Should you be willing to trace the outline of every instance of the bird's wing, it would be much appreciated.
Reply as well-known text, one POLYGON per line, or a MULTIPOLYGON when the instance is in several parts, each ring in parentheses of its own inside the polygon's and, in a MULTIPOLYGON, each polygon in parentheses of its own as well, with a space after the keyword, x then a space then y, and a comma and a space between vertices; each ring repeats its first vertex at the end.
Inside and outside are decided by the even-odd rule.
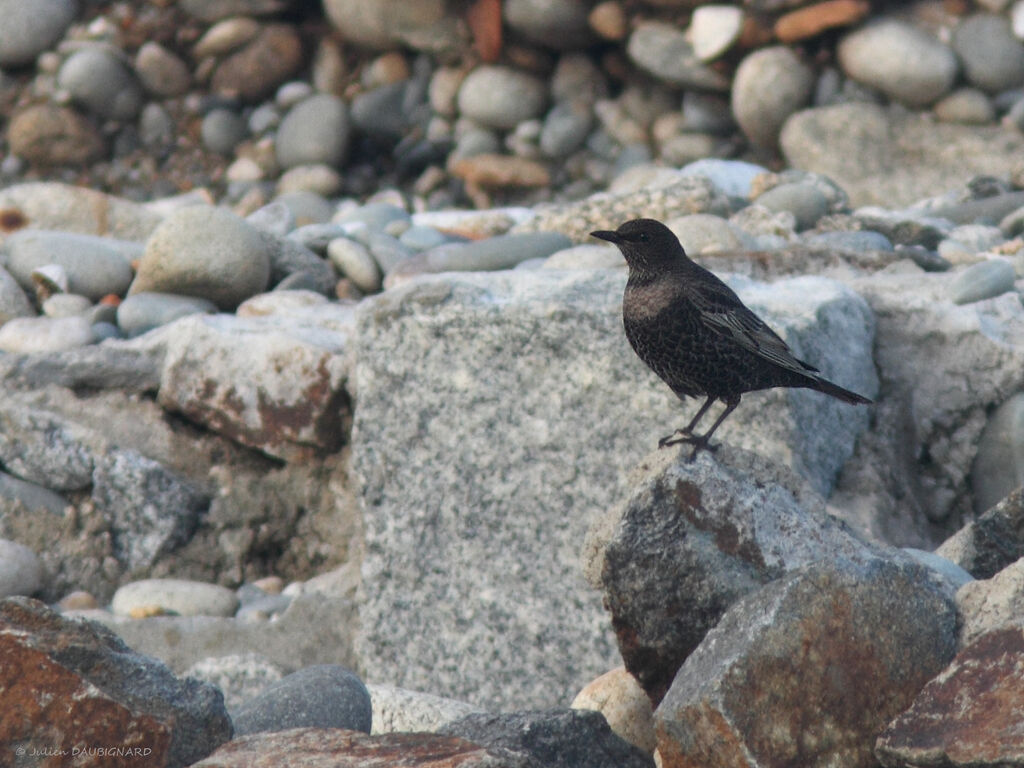
POLYGON ((743 348, 784 368, 803 374, 816 373, 817 369, 796 358, 786 343, 766 324, 742 303, 736 294, 723 282, 717 280, 713 282, 701 283, 699 291, 693 291, 690 298, 700 311, 701 319, 708 328, 729 338, 743 348))

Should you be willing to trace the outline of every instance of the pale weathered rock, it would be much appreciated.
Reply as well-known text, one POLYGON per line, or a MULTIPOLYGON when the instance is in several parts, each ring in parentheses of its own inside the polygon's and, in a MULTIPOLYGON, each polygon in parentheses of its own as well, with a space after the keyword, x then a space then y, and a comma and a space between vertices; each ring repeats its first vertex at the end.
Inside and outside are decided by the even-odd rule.
POLYGON ((693 464, 686 461, 689 452, 660 452, 647 458, 634 478, 631 497, 622 508, 614 509, 591 530, 585 545, 584 570, 595 587, 601 588, 626 666, 655 703, 663 698, 681 664, 736 600, 788 572, 820 560, 862 561, 872 556, 870 549, 825 512, 823 500, 790 471, 750 454, 724 445, 714 457, 703 453, 693 464))
POLYGON ((118 764, 166 765, 175 768, 192 764, 231 737, 232 728, 220 692, 211 686, 189 678, 177 680, 163 664, 133 652, 101 625, 64 619, 38 602, 23 598, 10 598, 0 603, 0 670, 6 705, 0 715, 0 740, 13 751, 16 744, 38 745, 38 749, 66 750, 69 755, 74 746, 83 750, 75 765, 98 766, 114 765, 112 755, 98 750, 121 748, 134 750, 118 764), (45 734, 45 747, 37 741, 45 734), (97 750, 90 755, 83 747, 97 750))
POLYGON ((1024 705, 1024 680, 1019 671, 1024 661, 1024 627, 1014 626, 995 630, 982 636, 962 651, 940 675, 924 686, 909 709, 894 720, 879 737, 875 749, 878 760, 888 768, 907 765, 938 765, 960 767, 987 765, 995 766, 1019 764, 1023 746, 1019 727, 1021 710, 1024 705))
MULTIPOLYGON (((424 278, 359 305, 353 455, 366 522, 365 595, 359 650, 367 679, 464 699, 481 706, 538 705, 570 698, 585 682, 618 663, 598 600, 583 584, 574 558, 592 515, 627 495, 626 471, 685 417, 682 405, 635 357, 621 331, 622 270, 567 271, 539 270, 424 278), (555 659, 544 648, 563 648, 555 659)), ((778 302, 760 302, 772 292, 756 290, 755 309, 781 320, 790 342, 844 383, 871 394, 870 328, 862 303, 833 285, 816 281, 805 290, 776 285, 778 302), (825 303, 807 306, 813 288, 825 303), (815 313, 835 335, 821 333, 815 313)), ((826 487, 867 419, 866 413, 840 411, 815 393, 801 391, 736 412, 731 440, 749 439, 785 453, 826 487), (815 427, 803 436, 795 425, 805 419, 815 427), (791 404, 782 413, 767 402, 791 404)))
POLYGON ((882 273, 852 281, 852 286, 870 303, 877 321, 875 356, 881 376, 881 395, 875 408, 874 429, 863 436, 851 461, 847 465, 830 502, 856 527, 881 540, 896 540, 928 550, 934 547, 935 523, 942 523, 951 531, 974 513, 968 477, 988 409, 1020 389, 1019 371, 1024 367, 1024 311, 1017 296, 1010 294, 959 307, 948 300, 949 284, 956 276, 946 273, 926 273, 916 270, 908 274, 882 273))
POLYGON ((488 749, 456 737, 417 733, 397 733, 372 736, 342 729, 297 728, 274 733, 258 733, 240 737, 225 744, 207 758, 195 764, 191 768, 278 768, 284 764, 304 768, 376 768, 381 765, 397 768, 520 768, 541 768, 538 764, 526 757, 500 749, 488 749))
POLYGON ((114 593, 110 608, 116 615, 136 617, 141 609, 157 609, 162 612, 186 616, 204 615, 219 616, 232 616, 240 603, 234 591, 219 585, 179 579, 145 579, 123 585, 114 593))
POLYGON ((366 687, 370 693, 372 708, 372 733, 413 732, 435 732, 447 724, 467 715, 482 712, 479 708, 462 701, 394 687, 389 685, 371 684, 366 687))
POLYGON ((213 685, 220 689, 224 696, 225 705, 229 712, 234 710, 246 700, 257 694, 270 684, 281 679, 285 674, 280 665, 274 664, 259 653, 247 652, 206 658, 199 660, 186 669, 182 674, 187 677, 193 677, 213 685))
POLYGON ((354 328, 352 309, 340 304, 298 307, 288 314, 241 318, 228 315, 193 316, 177 321, 167 349, 158 397, 160 404, 239 442, 275 456, 295 458, 338 447, 343 439, 342 423, 346 394, 345 387, 350 368, 349 339, 354 328))
POLYGON ((950 600, 931 584, 926 569, 916 565, 898 565, 881 559, 856 565, 840 561, 809 566, 751 594, 731 608, 681 668, 655 715, 659 750, 665 768, 689 765, 717 768, 740 766, 831 765, 870 766, 872 739, 885 722, 906 707, 924 683, 940 671, 955 653, 955 612, 950 600))
POLYGON ((577 709, 591 709, 601 712, 614 733, 648 753, 653 753, 656 746, 652 706, 649 699, 634 677, 621 666, 600 676, 585 686, 570 705, 577 709))
POLYGON ((88 612, 86 616, 106 626, 139 652, 161 659, 177 674, 184 674, 193 664, 213 656, 225 656, 248 652, 255 653, 286 671, 313 664, 339 664, 352 668, 356 666, 352 636, 358 617, 357 605, 349 600, 333 599, 318 595, 302 595, 294 599, 289 606, 275 621, 254 623, 240 622, 232 618, 209 616, 154 616, 136 619, 115 616, 107 611, 88 612))
POLYGON ((989 579, 971 581, 961 587, 955 595, 961 618, 960 635, 960 648, 965 647, 982 635, 1020 618, 1024 613, 1024 558, 1014 562, 989 579))
POLYGON ((0 597, 4 598, 16 595, 31 596, 41 589, 44 574, 40 560, 30 548, 16 542, 0 538, 0 597))
POLYGON ((997 126, 983 126, 937 123, 922 113, 864 103, 849 103, 801 111, 786 120, 780 135, 780 145, 788 165, 828 175, 847 192, 853 206, 878 204, 889 208, 914 202, 982 175, 1003 176, 1006 172, 1006 157, 1024 151, 1024 138, 1019 131, 997 126))
POLYGON ((971 485, 974 496, 974 512, 983 514, 1024 483, 1024 394, 1017 393, 1002 403, 988 416, 986 425, 978 440, 978 449, 971 471, 971 485))

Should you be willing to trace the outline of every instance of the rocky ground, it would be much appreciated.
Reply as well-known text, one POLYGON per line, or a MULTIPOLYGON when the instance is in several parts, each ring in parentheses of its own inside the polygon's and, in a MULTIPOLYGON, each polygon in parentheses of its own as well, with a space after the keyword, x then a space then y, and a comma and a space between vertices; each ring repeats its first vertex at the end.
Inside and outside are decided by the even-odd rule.
POLYGON ((1024 302, 1024 3, 870 5, 859 0, 703 5, 676 2, 289 0, 0 3, 0 598, 0 751, 19 765, 303 765, 662 766, 1020 764, 1024 503, 1024 302), (876 401, 857 409, 804 390, 751 393, 720 431, 722 450, 694 461, 654 446, 691 413, 634 357, 621 331, 622 256, 587 235, 637 216, 657 217, 825 376, 876 401))

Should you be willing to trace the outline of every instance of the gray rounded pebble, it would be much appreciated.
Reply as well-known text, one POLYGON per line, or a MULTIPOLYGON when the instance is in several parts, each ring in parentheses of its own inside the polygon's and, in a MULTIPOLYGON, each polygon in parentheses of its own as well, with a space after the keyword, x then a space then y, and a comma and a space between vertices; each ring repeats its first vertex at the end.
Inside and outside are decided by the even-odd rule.
POLYGON ((460 86, 457 99, 460 113, 485 126, 502 130, 514 128, 519 122, 541 116, 547 101, 546 87, 540 79, 509 67, 493 65, 482 65, 470 72, 460 86))
POLYGON ((371 729, 372 709, 370 697, 365 685, 354 673, 338 665, 316 665, 304 668, 271 684, 231 713, 235 736, 264 732, 271 732, 301 727, 340 728, 368 733, 371 729))
POLYGON ((1014 288, 1015 274, 1012 264, 1007 260, 1000 258, 991 258, 967 268, 957 276, 951 287, 951 298, 955 304, 962 305, 998 296, 1014 288))
POLYGON ((588 22, 589 3, 578 0, 506 0, 502 5, 503 19, 510 29, 532 42, 558 50, 571 50, 585 47, 595 41, 588 22))
POLYGON ((368 249, 356 241, 340 236, 329 243, 327 249, 327 256, 330 261, 339 272, 349 278, 363 293, 370 293, 378 291, 381 287, 382 277, 380 267, 368 249))
POLYGON ((951 46, 962 63, 965 78, 967 82, 989 93, 995 93, 1024 85, 1024 46, 1014 35, 1008 20, 996 14, 979 13, 962 20, 953 31, 951 46))
POLYGON ((952 92, 934 105, 934 111, 938 119, 944 122, 967 124, 984 124, 992 122, 995 118, 996 111, 991 99, 981 90, 974 88, 961 88, 952 92))
POLYGON ((22 229, 10 235, 5 242, 8 258, 7 268, 25 291, 33 291, 32 271, 48 264, 58 264, 67 275, 69 291, 96 301, 108 294, 123 295, 132 280, 132 270, 126 253, 139 250, 138 244, 128 243, 128 247, 109 238, 66 232, 44 230, 22 229))
POLYGON ((351 122, 345 102, 336 96, 325 94, 317 94, 301 102, 291 109, 281 122, 276 134, 275 147, 278 161, 282 168, 287 169, 301 165, 322 164, 337 166, 342 164, 348 153, 351 130, 351 122))
POLYGON ((589 105, 581 101, 566 101, 555 105, 548 113, 544 120, 539 140, 540 149, 547 157, 558 158, 566 157, 584 144, 594 123, 593 112, 589 105))
POLYGON ((70 293, 59 293, 48 297, 42 304, 43 314, 49 317, 69 317, 83 314, 92 307, 92 302, 87 297, 70 293))
POLYGON ((39 591, 43 585, 43 568, 39 557, 29 548, 21 544, 5 539, 0 539, 0 599, 17 595, 30 596, 39 591))
POLYGON ((115 593, 111 602, 111 610, 115 615, 130 616, 139 611, 158 608, 165 612, 185 616, 217 616, 226 617, 234 615, 239 601, 233 590, 214 584, 189 580, 156 578, 131 582, 120 587, 115 593))
POLYGON ((117 325, 126 336, 134 337, 183 317, 201 313, 213 313, 217 311, 216 305, 205 299, 174 294, 153 292, 139 292, 128 297, 117 307, 117 325))
POLYGON ((705 65, 698 57, 684 31, 674 24, 658 21, 647 21, 637 25, 630 36, 626 48, 627 55, 637 66, 661 80, 678 86, 723 91, 729 89, 729 80, 721 73, 705 65))
POLYGON ((329 243, 333 240, 344 235, 345 229, 337 223, 322 223, 308 224, 297 228, 287 234, 288 238, 321 255, 326 254, 329 243))
POLYGON ((432 227, 419 225, 412 225, 405 229, 399 236, 399 241, 404 245, 417 251, 430 249, 451 241, 454 239, 432 227))
POLYGON ((111 52, 100 48, 86 48, 73 54, 64 62, 58 74, 58 85, 70 93, 74 101, 104 119, 123 121, 134 119, 142 107, 143 95, 141 85, 131 70, 111 52))
POLYGON ((330 202, 321 195, 315 192, 307 190, 295 190, 280 194, 275 198, 275 202, 283 205, 291 211, 296 226, 304 226, 312 224, 325 224, 329 222, 335 210, 330 202))
POLYGON ((231 155, 238 144, 245 138, 247 131, 246 122, 236 113, 227 109, 220 108, 210 111, 203 119, 201 125, 201 137, 205 146, 212 151, 224 155, 231 155))
POLYGON ((276 615, 283 613, 290 605, 293 599, 290 595, 267 595, 263 597, 249 602, 237 610, 235 617, 238 621, 249 622, 265 621, 276 615))
POLYGON ((345 211, 335 216, 333 222, 339 224, 361 224, 371 229, 382 230, 388 223, 398 220, 407 222, 411 220, 410 214, 401 207, 387 203, 370 203, 345 211))
POLYGON ((245 222, 264 232, 280 237, 287 236, 296 226, 296 218, 290 207, 280 201, 276 200, 261 207, 247 216, 245 222))
POLYGON ((173 119, 164 107, 155 102, 150 102, 144 106, 139 118, 139 138, 145 147, 161 147, 170 145, 174 140, 176 128, 173 119))
POLYGON ((185 93, 191 85, 191 76, 188 65, 179 57, 156 42, 148 41, 141 46, 136 54, 134 63, 135 71, 146 90, 156 96, 163 98, 179 96, 185 93))
POLYGON ((795 215, 797 231, 812 228, 828 211, 828 202, 823 193, 811 184, 795 182, 780 184, 768 190, 756 198, 755 202, 775 212, 788 211, 795 215))
POLYGON ((4 19, 0 27, 0 67, 16 67, 32 63, 38 55, 49 49, 64 33, 75 17, 77 6, 74 0, 0 0, 0 18, 4 19))
POLYGON ((1024 482, 1024 392, 1012 396, 993 411, 978 441, 978 448, 971 472, 971 484, 974 497, 975 511, 980 515, 996 504, 1024 482))
POLYGON ((129 293, 155 292, 180 294, 208 299, 222 309, 234 309, 241 301, 266 289, 270 276, 270 249, 258 230, 224 208, 193 206, 174 211, 156 228, 148 240, 129 293))
POLYGON ((880 91, 909 107, 916 108, 927 106, 950 91, 958 71, 957 57, 950 48, 916 27, 902 21, 882 20, 854 31, 844 37, 837 48, 839 61, 845 73, 851 78, 880 91))
POLYGON ((69 505, 66 499, 57 493, 45 487, 21 479, 0 471, 0 499, 17 501, 22 503, 29 510, 44 510, 58 517, 62 517, 69 505))
POLYGON ((731 103, 734 116, 742 131, 753 144, 764 148, 775 148, 783 124, 788 117, 809 102, 814 86, 814 73, 791 49, 780 46, 759 49, 745 57, 736 71, 731 92, 731 103))
POLYGON ((103 321, 101 322, 93 322, 91 326, 95 342, 98 343, 108 339, 123 339, 125 336, 115 323, 103 321))
POLYGON ((388 273, 400 262, 414 255, 416 251, 404 245, 396 238, 383 232, 372 230, 355 232, 354 237, 366 246, 377 263, 384 273, 388 273))

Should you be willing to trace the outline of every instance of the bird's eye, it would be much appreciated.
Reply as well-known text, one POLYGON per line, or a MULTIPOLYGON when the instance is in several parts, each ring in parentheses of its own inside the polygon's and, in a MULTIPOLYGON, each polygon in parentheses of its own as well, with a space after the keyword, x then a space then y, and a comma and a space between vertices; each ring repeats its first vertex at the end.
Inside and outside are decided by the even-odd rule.
POLYGON ((638 238, 640 242, 645 242, 645 243, 649 241, 649 235, 645 232, 643 232, 639 234, 639 238, 638 238))

